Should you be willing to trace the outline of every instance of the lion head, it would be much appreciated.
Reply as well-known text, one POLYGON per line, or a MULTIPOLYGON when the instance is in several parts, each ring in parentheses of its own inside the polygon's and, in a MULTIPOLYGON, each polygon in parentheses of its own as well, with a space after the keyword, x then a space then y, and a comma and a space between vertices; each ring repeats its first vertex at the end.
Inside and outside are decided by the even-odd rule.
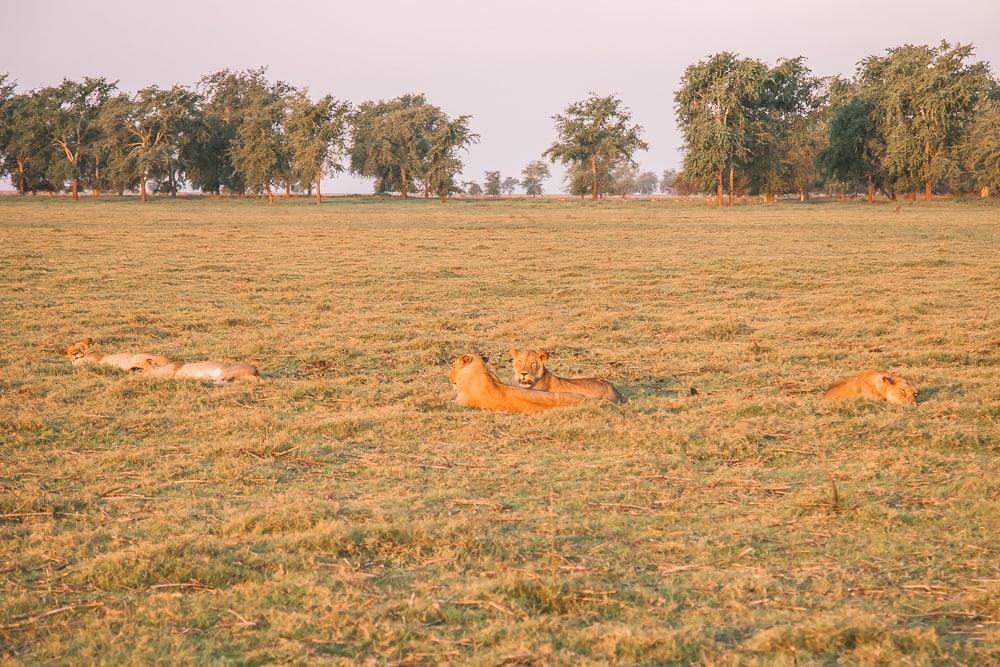
POLYGON ((511 349, 511 354, 513 365, 513 384, 526 388, 531 388, 542 378, 545 372, 545 363, 549 355, 544 351, 511 349))
POLYGON ((448 376, 450 382, 457 385, 461 375, 465 370, 476 367, 481 367, 488 372, 486 365, 489 360, 487 357, 476 354, 465 354, 454 360, 448 376))
POLYGON ((917 396, 918 392, 917 388, 905 379, 897 375, 883 374, 878 380, 881 384, 888 402, 900 405, 912 405, 917 403, 917 396))
POLYGON ((93 344, 93 340, 90 338, 86 338, 78 343, 75 343, 67 347, 63 350, 63 354, 71 360, 76 360, 81 358, 86 355, 93 344))

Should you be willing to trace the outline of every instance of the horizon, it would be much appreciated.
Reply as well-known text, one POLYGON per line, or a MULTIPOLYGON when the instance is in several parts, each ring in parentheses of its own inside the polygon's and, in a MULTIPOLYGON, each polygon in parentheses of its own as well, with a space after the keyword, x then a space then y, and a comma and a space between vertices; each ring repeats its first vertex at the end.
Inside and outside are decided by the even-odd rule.
MULTIPOLYGON (((0 30, 0 60, 20 92, 85 76, 103 76, 130 93, 146 85, 194 85, 201 76, 225 68, 267 67, 268 77, 308 89, 313 98, 327 93, 355 104, 368 99, 388 99, 409 92, 420 92, 451 115, 469 114, 480 141, 463 154, 465 165, 459 180, 482 182, 486 169, 520 178, 523 166, 541 155, 555 137, 552 116, 589 93, 616 94, 642 127, 650 149, 635 156, 642 170, 662 174, 663 170, 680 166, 681 143, 674 116, 673 96, 685 68, 718 51, 731 51, 773 64, 779 59, 803 56, 816 76, 852 76, 859 60, 903 44, 972 43, 975 59, 987 63, 994 72, 1000 59, 1000 5, 980 0, 959 1, 947 15, 922 14, 895 0, 871 8, 858 0, 820 3, 806 14, 788 0, 772 0, 763 8, 732 4, 721 9, 714 21, 707 23, 697 7, 670 8, 646 0, 627 3, 612 15, 593 7, 576 7, 563 0, 539 8, 518 0, 500 12, 447 0, 417 15, 399 0, 376 8, 360 5, 333 7, 313 1, 307 11, 290 14, 257 13, 255 8, 271 8, 260 2, 246 3, 238 14, 184 0, 175 4, 176 14, 157 18, 160 28, 155 35, 134 31, 128 5, 118 0, 105 3, 101 11, 75 17, 75 22, 53 24, 48 17, 73 11, 73 4, 60 0, 44 7, 18 6, 9 10, 0 30), (79 43, 81 34, 104 47, 79 53, 59 49, 79 43), (38 40, 59 46, 38 58, 38 40), (351 63, 331 73, 327 61, 351 63), (174 35, 183 29, 190 37, 181 45, 174 35), (217 27, 230 26, 221 36, 217 27)), ((344 173, 323 181, 329 194, 368 194, 373 181, 344 173)), ((557 163, 545 185, 546 194, 562 193, 564 168, 557 163)), ((13 189, 7 180, 0 189, 13 189)))

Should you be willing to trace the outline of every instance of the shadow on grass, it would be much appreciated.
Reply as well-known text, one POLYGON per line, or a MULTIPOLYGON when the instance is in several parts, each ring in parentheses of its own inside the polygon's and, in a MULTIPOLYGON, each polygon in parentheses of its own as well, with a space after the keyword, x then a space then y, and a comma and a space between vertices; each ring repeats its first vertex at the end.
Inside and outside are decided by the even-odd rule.
POLYGON ((917 395, 917 403, 921 404, 933 399, 942 391, 941 387, 921 387, 917 395))
POLYGON ((692 387, 684 386, 679 377, 670 377, 668 378, 651 378, 639 383, 631 385, 625 385, 615 384, 625 399, 630 400, 646 397, 673 398, 682 395, 689 395, 692 387))

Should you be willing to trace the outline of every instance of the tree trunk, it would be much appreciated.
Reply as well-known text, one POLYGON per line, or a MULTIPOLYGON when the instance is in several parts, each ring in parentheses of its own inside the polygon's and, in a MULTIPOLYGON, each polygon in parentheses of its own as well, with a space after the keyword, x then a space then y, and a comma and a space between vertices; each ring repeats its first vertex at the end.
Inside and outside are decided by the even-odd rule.
POLYGON ((17 159, 18 171, 18 191, 21 196, 25 195, 27 193, 25 191, 24 160, 20 158, 17 159))
POLYGON ((728 200, 728 204, 730 207, 733 206, 734 189, 734 166, 730 164, 729 175, 729 183, 728 200))
POLYGON ((407 199, 407 191, 406 172, 405 167, 401 166, 400 167, 401 192, 400 197, 402 199, 407 199))
POLYGON ((592 187, 592 200, 596 201, 598 198, 597 165, 596 164, 597 158, 596 153, 591 156, 592 187))
POLYGON ((316 188, 315 194, 316 198, 316 204, 318 205, 322 203, 321 186, 321 173, 317 173, 316 178, 315 184, 316 188))
POLYGON ((177 194, 177 187, 176 182, 175 173, 172 168, 169 171, 169 183, 171 195, 172 198, 175 198, 177 194))
POLYGON ((286 199, 290 199, 291 197, 291 186, 290 184, 287 180, 285 183, 285 195, 286 199))
POLYGON ((93 188, 93 196, 98 199, 102 194, 101 190, 100 181, 100 173, 99 158, 95 163, 95 178, 93 188))
POLYGON ((717 187, 716 200, 717 206, 722 207, 724 203, 723 188, 723 169, 720 168, 718 172, 717 181, 717 187))
POLYGON ((808 199, 808 191, 805 189, 800 188, 800 202, 806 202, 808 199))
POLYGON ((143 204, 146 202, 146 174, 144 171, 140 176, 140 203, 143 204))
POLYGON ((987 186, 983 186, 981 189, 980 194, 981 198, 988 198, 990 195, 990 188, 987 186))
POLYGON ((78 178, 74 173, 72 180, 71 193, 72 191, 72 197, 75 201, 79 199, 78 192, 78 185, 79 187, 78 178))
POLYGON ((911 191, 907 193, 907 199, 910 201, 916 201, 917 195, 916 189, 911 191))
POLYGON ((273 193, 271 189, 269 184, 267 184, 266 187, 266 196, 269 204, 273 204, 273 193))
POLYGON ((930 167, 930 150, 929 143, 925 141, 924 152, 924 162, 923 162, 925 178, 925 201, 931 201, 932 197, 932 184, 929 177, 930 167))

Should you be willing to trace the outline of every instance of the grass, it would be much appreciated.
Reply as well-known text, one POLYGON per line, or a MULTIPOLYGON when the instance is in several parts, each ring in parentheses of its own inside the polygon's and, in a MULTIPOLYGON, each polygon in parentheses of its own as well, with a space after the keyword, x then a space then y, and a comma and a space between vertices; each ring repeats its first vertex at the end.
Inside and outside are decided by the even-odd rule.
POLYGON ((995 203, 946 201, 908 206, 845 204, 746 206, 727 211, 673 202, 399 202, 365 198, 307 202, 191 201, 38 200, 0 197, 0 654, 13 662, 314 664, 340 662, 606 663, 979 663, 1000 661, 1000 280, 1000 212, 995 203), (487 353, 506 378, 511 347, 545 347, 557 372, 606 376, 624 391, 626 405, 588 404, 535 416, 492 415, 454 405, 446 375, 451 359, 467 350, 487 353), (100 369, 74 369, 58 354, 62 345, 92 336, 99 350, 144 350, 183 359, 253 362, 269 380, 257 386, 210 387, 194 382, 153 382, 100 369), (898 371, 920 387, 922 403, 913 410, 871 403, 828 405, 817 399, 831 380, 868 367, 898 371))

